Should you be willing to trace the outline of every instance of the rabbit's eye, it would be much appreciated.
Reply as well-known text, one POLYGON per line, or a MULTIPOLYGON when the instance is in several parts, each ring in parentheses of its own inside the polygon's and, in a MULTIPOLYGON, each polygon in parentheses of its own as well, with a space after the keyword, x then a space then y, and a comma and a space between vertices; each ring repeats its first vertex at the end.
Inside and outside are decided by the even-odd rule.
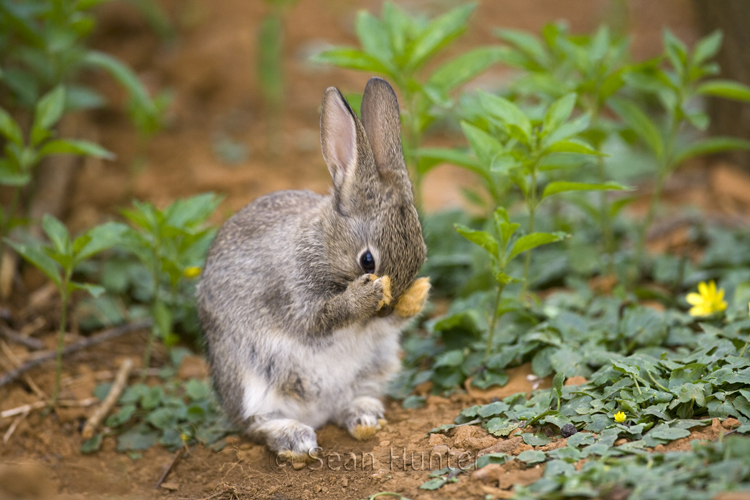
POLYGON ((367 273, 373 273, 376 267, 375 260, 372 254, 368 249, 360 256, 360 263, 363 270, 367 273))

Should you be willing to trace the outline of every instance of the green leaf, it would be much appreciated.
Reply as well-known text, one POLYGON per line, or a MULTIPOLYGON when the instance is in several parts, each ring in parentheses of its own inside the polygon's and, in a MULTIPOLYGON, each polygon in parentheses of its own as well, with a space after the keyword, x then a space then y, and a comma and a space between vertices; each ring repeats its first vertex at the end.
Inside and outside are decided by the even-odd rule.
POLYGON ((465 238, 486 250, 492 257, 498 257, 499 253, 498 241, 490 234, 484 231, 473 230, 465 226, 456 223, 455 227, 457 232, 465 238))
POLYGON ((465 31, 467 24, 468 18, 477 5, 473 2, 455 8, 429 22, 426 28, 422 30, 410 46, 410 56, 407 64, 411 69, 416 69, 431 57, 441 48, 465 31))
POLYGON ((128 404, 121 406, 118 411, 110 416, 106 420, 106 426, 111 427, 118 427, 128 422, 132 418, 135 413, 137 409, 134 404, 128 404))
POLYGON ((507 261, 511 260, 516 256, 539 246, 555 242, 561 241, 567 237, 567 234, 562 232, 558 232, 554 233, 534 233, 523 236, 517 239, 514 243, 507 261))
POLYGON ((553 391, 558 397, 562 397, 562 389, 566 378, 564 372, 560 371, 555 374, 553 381, 553 391))
POLYGON ((674 161, 675 165, 679 165, 686 160, 698 156, 727 151, 743 149, 750 149, 750 141, 743 139, 731 137, 709 137, 711 138, 702 139, 692 143, 677 152, 674 161))
POLYGON ((100 450, 103 439, 103 435, 100 433, 95 435, 91 438, 83 442, 80 448, 81 454, 90 454, 100 450))
POLYGON ((526 116, 516 105, 504 98, 490 94, 480 90, 478 94, 482 105, 488 114, 504 122, 509 125, 515 125, 522 132, 525 139, 525 143, 528 144, 531 136, 531 124, 529 120, 526 116))
POLYGON ((701 84, 696 89, 696 93, 706 95, 712 95, 745 102, 750 102, 750 86, 731 80, 712 80, 701 84))
POLYGON ((62 279, 60 273, 59 267, 57 263, 43 252, 40 247, 27 244, 19 244, 6 239, 7 243, 20 255, 26 260, 36 267, 41 271, 60 288, 62 279))
POLYGON ((507 245, 515 231, 521 226, 517 223, 510 223, 509 215, 504 207, 498 207, 494 212, 493 217, 496 231, 501 237, 504 248, 507 245))
POLYGON ((132 450, 142 450, 150 448, 157 443, 158 436, 158 432, 149 430, 146 425, 138 425, 118 437, 118 442, 117 451, 122 452, 132 450))
POLYGON ((353 48, 335 48, 316 55, 311 59, 315 62, 326 64, 331 64, 338 67, 378 73, 393 76, 387 68, 379 61, 370 55, 353 48))
POLYGON ((525 444, 532 446, 542 446, 550 443, 552 440, 543 434, 539 433, 535 434, 529 433, 523 433, 521 436, 525 444))
POLYGON ((533 450, 526 450, 518 455, 517 459, 528 464, 532 464, 544 462, 547 458, 545 453, 541 451, 533 450))
POLYGON ((26 186, 31 180, 31 176, 30 172, 22 172, 16 165, 5 158, 0 158, 0 185, 20 187, 19 186, 26 186))
POLYGON ((201 381, 194 379, 190 379, 185 386, 185 391, 189 398, 193 401, 198 401, 206 399, 210 395, 210 390, 208 386, 205 381, 201 381))
POLYGON ((576 182, 560 181, 554 181, 546 185, 542 195, 542 200, 555 194, 572 191, 590 191, 613 190, 630 190, 633 188, 614 182, 608 182, 604 184, 593 184, 576 182))
POLYGON ((49 238, 58 254, 63 255, 67 255, 70 253, 69 244, 69 235, 67 229, 60 221, 50 214, 44 214, 42 222, 42 227, 45 233, 49 238))
POLYGON ((83 140, 67 140, 54 140, 46 142, 40 149, 38 153, 40 157, 55 154, 69 154, 89 156, 111 160, 117 158, 113 153, 95 143, 83 140))
POLYGON ((590 115, 586 114, 578 117, 571 121, 561 125, 550 133, 543 137, 541 145, 543 149, 545 149, 558 142, 575 136, 588 129, 590 124, 590 115))
POLYGON ((48 130, 58 122, 62 115, 64 110, 65 100, 65 90, 63 86, 58 86, 41 98, 37 104, 35 110, 35 115, 32 128, 31 139, 32 145, 36 145, 49 135, 48 130))
POLYGON ((157 428, 162 430, 175 427, 178 421, 178 419, 175 413, 175 409, 166 407, 161 407, 150 413, 146 419, 150 424, 157 428))
POLYGON ((106 289, 102 286, 93 284, 85 283, 74 282, 70 281, 67 285, 68 294, 79 290, 84 290, 94 297, 98 297, 105 293, 106 289))
POLYGON ((545 132, 550 133, 563 123, 568 120, 574 108, 577 98, 577 93, 569 93, 552 103, 548 109, 544 117, 543 128, 545 132))
POLYGON ((694 47, 692 61, 694 65, 698 65, 714 57, 718 52, 721 47, 723 36, 722 32, 719 30, 715 30, 715 31, 699 40, 694 47))
POLYGON ((464 355, 460 349, 456 349, 442 353, 435 358, 435 362, 434 367, 458 367, 463 363, 464 359, 464 355))
POLYGON ((428 84, 441 88, 444 92, 448 92, 471 80, 494 64, 502 59, 506 51, 502 48, 498 47, 481 47, 469 51, 458 56, 439 66, 432 74, 428 80, 428 84))
POLYGON ((654 123, 636 104, 631 101, 616 97, 612 97, 608 102, 609 105, 641 139, 645 141, 658 159, 662 159, 664 152, 664 147, 662 137, 658 129, 654 123))
POLYGON ((75 259, 77 264, 101 252, 121 243, 124 235, 128 231, 128 227, 123 224, 114 222, 110 222, 97 226, 91 229, 74 241, 75 259), (80 244, 86 240, 86 244, 80 244))
POLYGON ((158 108, 150 97, 145 87, 134 72, 126 65, 111 55, 102 52, 90 50, 86 53, 83 59, 83 63, 91 66, 100 68, 108 72, 120 85, 126 89, 135 108, 140 110, 148 116, 158 116, 159 112, 158 108))
POLYGON ((21 129, 8 112, 4 109, 0 108, 0 133, 8 140, 22 147, 23 145, 23 137, 21 129))
POLYGON ((486 176, 486 171, 475 158, 465 152, 456 149, 440 148, 423 148, 415 150, 414 154, 420 159, 420 163, 423 159, 426 166, 420 172, 425 173, 439 164, 446 163, 461 167, 474 172, 480 175, 486 176))
POLYGON ((524 31, 505 29, 499 29, 495 31, 496 36, 513 45, 533 61, 537 64, 538 69, 547 68, 549 64, 549 56, 544 46, 536 36, 524 31))
POLYGON ((689 436, 691 432, 685 429, 671 428, 664 426, 660 426, 658 427, 654 427, 646 436, 666 441, 671 441, 689 436))
POLYGON ((471 124, 465 121, 461 121, 461 127, 471 147, 484 169, 488 170, 495 157, 504 153, 504 149, 501 143, 496 139, 486 132, 471 124))
POLYGON ((447 481, 442 478, 433 478, 424 483, 420 487, 420 489, 429 490, 436 490, 445 485, 447 481))
POLYGON ((563 140, 556 142, 547 147, 545 152, 554 153, 571 153, 600 156, 607 156, 592 148, 588 145, 580 141, 572 140, 563 140))
POLYGON ((367 11, 360 11, 356 21, 356 29, 357 35, 366 53, 372 56, 392 71, 392 63, 394 56, 390 43, 389 34, 381 21, 367 11))
POLYGON ((684 43, 674 36, 669 29, 665 29, 663 35, 663 41, 667 55, 674 68, 679 74, 683 74, 685 68, 687 64, 687 60, 688 50, 684 43))
POLYGON ((156 408, 162 401, 164 397, 164 392, 161 386, 153 386, 148 389, 141 397, 140 402, 141 407, 145 409, 150 410, 156 408))

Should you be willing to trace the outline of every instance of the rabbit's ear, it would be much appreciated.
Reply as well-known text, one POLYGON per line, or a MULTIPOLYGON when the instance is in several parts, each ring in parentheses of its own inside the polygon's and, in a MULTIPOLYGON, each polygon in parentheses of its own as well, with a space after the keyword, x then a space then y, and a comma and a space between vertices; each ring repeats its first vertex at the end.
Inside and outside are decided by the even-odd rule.
POLYGON ((357 129, 356 119, 353 112, 339 91, 334 87, 329 87, 325 93, 322 105, 321 124, 321 147, 324 159, 331 174, 336 191, 341 191, 349 178, 353 175, 357 165, 358 152, 357 129))
POLYGON ((391 86, 383 78, 373 77, 368 81, 363 96, 361 109, 362 121, 373 155, 377 167, 381 174, 387 174, 393 172, 406 173, 400 137, 400 116, 397 98, 391 86))

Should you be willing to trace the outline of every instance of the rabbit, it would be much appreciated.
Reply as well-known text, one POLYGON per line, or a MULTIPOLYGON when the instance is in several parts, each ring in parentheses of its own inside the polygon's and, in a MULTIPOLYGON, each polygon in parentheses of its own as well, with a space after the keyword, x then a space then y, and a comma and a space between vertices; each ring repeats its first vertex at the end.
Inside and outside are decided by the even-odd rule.
POLYGON ((371 78, 363 93, 360 121, 340 92, 334 86, 325 90, 320 123, 322 152, 333 181, 332 193, 326 197, 307 191, 278 191, 256 199, 225 222, 210 249, 197 293, 199 316, 205 335, 207 356, 213 381, 227 415, 249 436, 299 468, 316 457, 319 452, 315 429, 331 422, 343 428, 358 440, 371 439, 383 424, 384 407, 381 398, 386 386, 400 368, 399 351, 400 330, 423 309, 430 286, 428 278, 415 278, 427 255, 400 139, 400 116, 397 98, 391 86, 383 79, 371 78))

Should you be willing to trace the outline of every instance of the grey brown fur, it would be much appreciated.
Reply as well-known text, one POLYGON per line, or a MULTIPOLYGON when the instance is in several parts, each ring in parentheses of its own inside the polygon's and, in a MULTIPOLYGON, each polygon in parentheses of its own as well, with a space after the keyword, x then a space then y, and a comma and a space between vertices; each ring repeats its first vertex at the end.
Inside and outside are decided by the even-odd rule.
POLYGON ((272 450, 296 460, 318 447, 314 429, 331 421, 358 435, 362 430, 377 429, 383 414, 381 392, 398 369, 398 333, 408 319, 393 313, 393 306, 412 283, 425 258, 426 251, 401 148, 398 103, 392 89, 383 79, 372 78, 364 91, 361 123, 336 88, 329 88, 324 96, 321 120, 321 147, 335 186, 331 196, 321 196, 308 191, 280 191, 261 197, 230 218, 220 230, 208 256, 198 293, 199 313, 206 337, 211 373, 227 414, 251 436, 267 443, 272 450), (360 266, 360 254, 367 248, 375 255, 375 274, 366 274, 360 266))

